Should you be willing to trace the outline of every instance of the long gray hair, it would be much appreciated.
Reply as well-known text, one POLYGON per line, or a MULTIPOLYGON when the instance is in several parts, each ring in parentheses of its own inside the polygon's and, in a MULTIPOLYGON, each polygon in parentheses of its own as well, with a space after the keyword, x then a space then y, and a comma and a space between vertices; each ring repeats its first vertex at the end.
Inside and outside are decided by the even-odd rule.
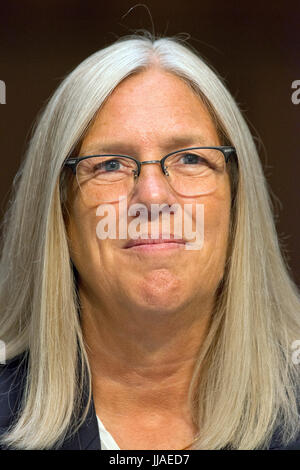
POLYGON ((87 58, 62 82, 39 118, 31 138, 25 159, 15 179, 13 197, 3 223, 3 242, 0 269, 0 337, 6 344, 7 360, 25 351, 29 351, 29 364, 22 408, 15 424, 2 439, 3 443, 17 449, 45 449, 53 447, 62 441, 73 415, 78 413, 78 427, 86 416, 87 408, 79 415, 84 376, 89 384, 89 401, 91 397, 91 376, 78 313, 78 302, 64 219, 67 185, 62 168, 64 160, 76 148, 102 104, 124 78, 155 65, 183 79, 205 103, 213 118, 222 142, 236 147, 239 166, 231 171, 232 194, 231 233, 224 278, 212 317, 211 325, 196 363, 188 397, 194 421, 202 432, 193 449, 218 449, 222 448, 251 449, 267 446, 277 425, 282 422, 282 439, 286 443, 300 431, 297 405, 297 385, 299 381, 299 367, 291 360, 291 343, 300 337, 299 295, 282 257, 273 220, 271 202, 254 141, 237 105, 221 81, 192 48, 178 38, 155 38, 146 32, 142 35, 127 36, 87 58))

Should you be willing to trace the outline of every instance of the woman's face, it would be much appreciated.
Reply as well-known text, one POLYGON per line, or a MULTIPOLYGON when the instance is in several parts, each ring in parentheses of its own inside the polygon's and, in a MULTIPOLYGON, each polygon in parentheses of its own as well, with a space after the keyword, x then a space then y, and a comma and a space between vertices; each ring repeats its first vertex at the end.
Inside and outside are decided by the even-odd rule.
MULTIPOLYGON (((102 201, 89 203, 79 188, 70 204, 70 217, 67 228, 70 241, 71 257, 79 273, 81 294, 96 306, 139 312, 169 312, 203 305, 211 300, 223 275, 227 244, 230 214, 230 181, 226 171, 218 177, 217 187, 210 193, 186 198, 172 190, 159 164, 142 165, 140 174, 127 200, 128 209, 132 204, 142 204, 151 210, 151 204, 180 204, 184 214, 184 204, 192 204, 193 229, 196 225, 196 204, 204 206, 204 240, 201 248, 190 250, 183 244, 161 244, 128 248, 129 235, 126 239, 113 238, 99 239, 96 228, 101 218, 96 212, 102 201)), ((82 142, 80 155, 93 155, 107 152, 131 156, 141 161, 158 160, 168 153, 187 147, 220 145, 216 130, 208 111, 199 99, 181 79, 167 72, 153 68, 127 78, 116 88, 104 104, 82 142)), ((151 217, 142 228, 151 234, 151 217)), ((139 214, 127 217, 128 226, 139 214)), ((116 213, 118 222, 118 203, 113 203, 116 213)), ((160 214, 159 224, 160 231, 164 231, 160 214)))

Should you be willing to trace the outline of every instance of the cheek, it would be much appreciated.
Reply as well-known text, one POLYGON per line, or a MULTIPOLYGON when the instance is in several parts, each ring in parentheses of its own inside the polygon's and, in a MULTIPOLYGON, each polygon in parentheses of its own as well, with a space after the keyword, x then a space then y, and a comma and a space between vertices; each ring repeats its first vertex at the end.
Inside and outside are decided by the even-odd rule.
POLYGON ((66 224, 66 228, 68 236, 71 257, 78 270, 82 269, 86 269, 86 266, 91 266, 92 259, 97 253, 97 245, 98 247, 96 232, 96 217, 89 211, 83 209, 80 204, 76 204, 74 203, 71 209, 69 220, 66 224))
POLYGON ((219 282, 223 275, 226 258, 230 223, 230 194, 228 190, 226 190, 203 201, 204 207, 204 235, 203 246, 198 255, 202 266, 205 270, 205 275, 212 280, 215 278, 214 282, 219 282))
POLYGON ((230 219, 231 194, 230 187, 229 178, 227 177, 222 185, 216 193, 206 200, 205 205, 205 213, 204 217, 205 231, 207 234, 208 239, 213 239, 221 245, 227 244, 228 235, 230 219))
POLYGON ((204 206, 204 244, 206 237, 207 241, 213 240, 218 241, 222 244, 227 242, 228 232, 229 228, 230 212, 230 208, 225 204, 219 204, 209 203, 204 206))

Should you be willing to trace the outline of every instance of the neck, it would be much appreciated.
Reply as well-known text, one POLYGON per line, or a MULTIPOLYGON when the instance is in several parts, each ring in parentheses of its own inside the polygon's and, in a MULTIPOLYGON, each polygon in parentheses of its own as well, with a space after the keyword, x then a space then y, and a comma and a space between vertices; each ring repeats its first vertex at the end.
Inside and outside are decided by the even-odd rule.
POLYGON ((202 304, 201 310, 192 305, 179 312, 151 312, 131 312, 125 308, 119 310, 115 304, 96 306, 82 291, 81 296, 82 328, 92 374, 93 396, 97 412, 97 404, 109 414, 121 416, 123 414, 150 413, 174 414, 174 409, 182 412, 182 416, 187 414, 187 395, 198 353, 206 334, 209 323, 212 304, 208 302, 202 304), (111 397, 119 397, 112 401, 111 397))

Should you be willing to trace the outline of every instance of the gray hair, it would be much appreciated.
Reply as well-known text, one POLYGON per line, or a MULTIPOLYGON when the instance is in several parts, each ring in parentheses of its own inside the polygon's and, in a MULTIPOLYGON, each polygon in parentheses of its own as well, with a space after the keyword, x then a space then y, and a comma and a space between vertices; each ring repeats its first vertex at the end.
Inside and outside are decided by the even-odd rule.
MULTIPOLYGON (((154 66, 170 72, 183 79, 207 105, 223 142, 235 146, 238 157, 232 207, 230 241, 222 288, 216 303, 209 332, 202 346, 195 367, 188 398, 194 421, 201 430, 201 435, 194 445, 193 449, 220 449, 226 447, 241 449, 253 449, 267 446, 274 430, 281 419, 283 440, 288 443, 300 430, 296 398, 299 369, 291 360, 290 349, 292 342, 300 337, 299 295, 282 257, 272 215, 272 207, 260 162, 252 136, 236 103, 214 71, 180 38, 154 38, 147 32, 143 35, 127 36, 90 56, 65 78, 40 116, 33 132, 25 159, 14 183, 14 196, 4 220, 3 243, 0 267, 0 338, 5 341, 8 359, 29 350, 29 366, 22 406, 18 420, 2 439, 3 443, 17 449, 48 449, 62 441, 74 412, 78 412, 82 398, 83 378, 88 378, 90 401, 91 397, 91 375, 79 320, 75 285, 66 232, 64 214, 67 185, 61 171, 64 160, 78 145, 102 104, 124 78, 154 66), (78 355, 81 363, 81 372, 78 367, 78 355)), ((78 427, 83 422, 88 408, 78 419, 78 427)))

